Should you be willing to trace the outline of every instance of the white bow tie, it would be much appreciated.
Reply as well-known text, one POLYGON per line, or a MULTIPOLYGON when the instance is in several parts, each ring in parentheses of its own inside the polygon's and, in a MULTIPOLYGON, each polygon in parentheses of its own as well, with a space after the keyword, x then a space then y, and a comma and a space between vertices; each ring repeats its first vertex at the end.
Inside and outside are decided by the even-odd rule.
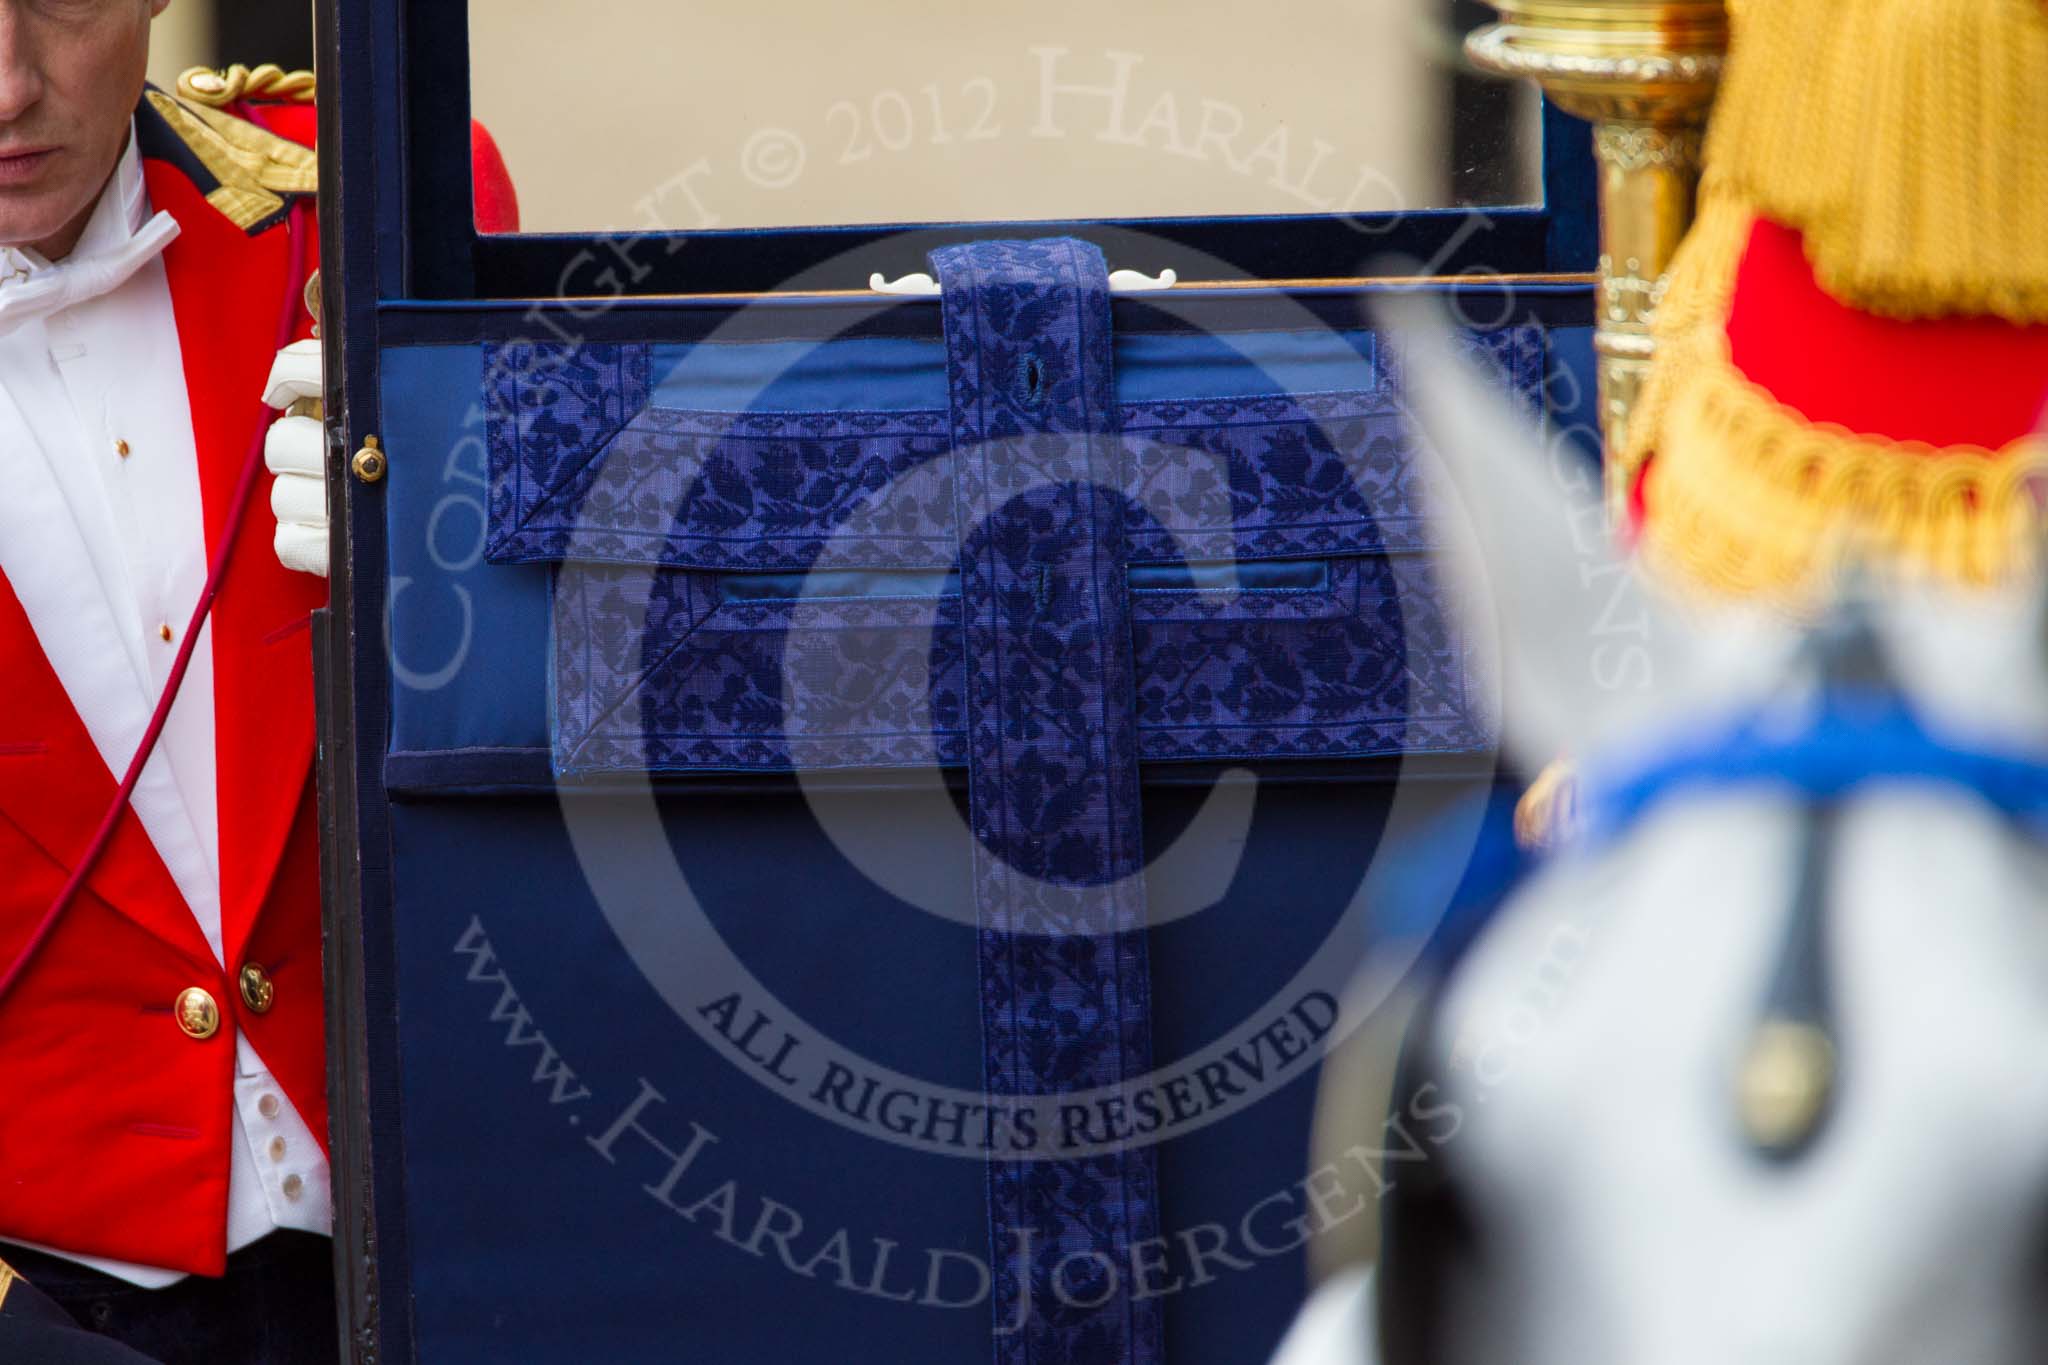
POLYGON ((159 211, 123 244, 113 250, 82 257, 69 257, 55 264, 0 283, 0 335, 6 335, 30 320, 44 317, 115 290, 160 253, 179 235, 179 224, 166 212, 159 211))

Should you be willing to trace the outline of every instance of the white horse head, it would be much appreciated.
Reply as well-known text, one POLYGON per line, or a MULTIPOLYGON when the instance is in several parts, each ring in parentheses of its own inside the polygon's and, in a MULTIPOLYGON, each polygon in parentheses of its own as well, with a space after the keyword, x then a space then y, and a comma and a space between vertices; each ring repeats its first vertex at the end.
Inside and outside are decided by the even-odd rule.
POLYGON ((1387 1365, 2013 1365, 2048 1358, 2048 861, 2038 764, 2048 752, 2048 637, 2040 593, 1872 596, 1810 632, 1761 611, 1681 611, 1655 597, 1608 547, 1593 482, 1506 406, 1433 320, 1403 318, 1424 352, 1407 377, 1416 421, 1449 474, 1444 495, 1471 532, 1450 565, 1461 601, 1494 606, 1474 627, 1497 632, 1505 741, 1528 772, 1561 753, 1578 757, 1593 789, 1592 837, 1557 857, 1519 892, 1446 984, 1410 1052, 1411 1076, 1458 1120, 1422 1170, 1394 1163, 1373 1330, 1387 1365))

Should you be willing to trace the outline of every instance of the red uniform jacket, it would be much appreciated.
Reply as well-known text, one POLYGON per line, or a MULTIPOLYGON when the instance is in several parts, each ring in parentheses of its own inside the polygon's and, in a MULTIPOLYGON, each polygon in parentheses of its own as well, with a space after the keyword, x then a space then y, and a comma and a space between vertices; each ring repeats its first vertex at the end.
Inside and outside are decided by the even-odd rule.
MULTIPOLYGON (((236 1027, 246 1033, 316 1135, 327 1136, 310 619, 328 595, 325 580, 285 570, 275 558, 267 505, 246 516, 212 612, 223 938, 228 968, 216 965, 194 917, 138 821, 126 816, 85 886, 0 1007, 0 1237, 210 1275, 224 1271, 236 1027), (224 1017, 215 1035, 198 1041, 179 1028, 172 1002, 192 985, 210 991, 224 1017), (261 964, 275 985, 271 1010, 247 1009, 235 982, 242 964, 261 964)), ((183 138, 145 99, 136 120, 150 202, 181 224, 164 260, 182 349, 210 556, 217 547, 268 375, 292 264, 281 216, 247 231, 207 200, 219 183, 183 138)), ((14 962, 106 810, 117 785, 48 663, 9 583, 0 575, 0 667, 8 702, 0 708, 0 972, 14 962)), ((488 230, 514 227, 517 209, 495 149, 476 133, 479 222, 488 230)), ((310 146, 314 111, 307 105, 240 105, 230 111, 310 146)), ((309 273, 318 256, 309 212, 299 250, 309 273)))

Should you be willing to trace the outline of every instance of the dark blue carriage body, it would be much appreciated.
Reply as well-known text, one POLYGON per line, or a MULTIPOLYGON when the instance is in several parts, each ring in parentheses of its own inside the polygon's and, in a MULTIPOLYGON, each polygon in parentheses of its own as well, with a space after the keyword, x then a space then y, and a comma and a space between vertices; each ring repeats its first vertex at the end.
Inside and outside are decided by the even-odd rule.
MULTIPOLYGON (((587 242, 477 238, 444 187, 466 181, 448 18, 380 0, 325 6, 327 228, 330 333, 348 450, 375 432, 391 455, 388 478, 348 484, 335 617, 324 636, 337 1175, 353 1349, 383 1361, 958 1361, 1048 1358, 1231 1363, 1264 1358, 1302 1296, 1306 1234, 1371 1212, 1360 1181, 1306 1169, 1318 1043, 1330 1021, 1301 964, 1361 954, 1372 928, 1367 875, 1444 810, 1497 800, 1490 711, 1431 558, 1443 537, 1422 503, 1399 401, 1400 354, 1366 312, 1375 281, 1117 298, 1103 313, 1093 561, 1075 582, 1114 589, 1116 637, 1062 636, 1080 681, 1019 700, 985 640, 1038 648, 1019 621, 1065 592, 1056 573, 990 584, 976 573, 959 424, 961 363, 936 300, 664 297, 657 289, 748 289, 871 239, 874 269, 921 268, 927 248, 1002 236, 1175 244, 1264 273, 1329 274, 1339 225, 1317 219, 704 234, 693 265, 606 305, 526 297, 587 242), (1153 864, 1131 918, 1066 940, 1143 968, 1114 1018, 1163 1079, 1129 1108, 1048 1109, 1043 1144, 1139 1134, 1143 1174, 1120 1156, 1022 1163, 995 1065, 980 780, 1012 809, 1077 822, 974 739, 985 701, 1020 728, 1081 713, 1131 746, 1130 847, 1152 857, 1202 822, 1219 772, 1250 768, 1258 794, 1227 846, 1153 864), (1011 1330, 1019 1284, 1047 1299, 1052 1327, 1011 1330), (1125 662, 1121 694, 1077 659, 1088 649, 1125 662), (376 43, 397 38, 407 62, 369 64, 376 43)), ((1463 295, 1481 347, 1525 400, 1583 422, 1592 388, 1584 150, 1552 119, 1551 208, 1500 214, 1503 277, 1425 286, 1463 295)), ((1023 974, 1002 979, 1013 1007, 1062 1015, 1012 1038, 1086 1038, 1090 1009, 1023 974)), ((1435 252, 1462 215, 1422 214, 1374 243, 1435 252)), ((1023 1060, 1040 1080, 1072 1058, 1023 1060)))

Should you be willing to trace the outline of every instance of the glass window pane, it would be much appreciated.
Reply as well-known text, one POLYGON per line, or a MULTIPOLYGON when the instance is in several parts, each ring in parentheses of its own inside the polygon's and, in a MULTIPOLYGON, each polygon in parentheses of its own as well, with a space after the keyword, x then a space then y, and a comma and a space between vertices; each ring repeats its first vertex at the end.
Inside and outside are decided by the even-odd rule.
POLYGON ((1459 77, 1456 60, 1462 7, 1443 0, 1272 0, 1257 6, 1200 0, 1037 0, 1029 5, 943 0, 808 0, 475 0, 470 9, 473 111, 499 141, 518 189, 528 232, 1352 212, 1535 201, 1539 158, 1534 91, 1459 77))

